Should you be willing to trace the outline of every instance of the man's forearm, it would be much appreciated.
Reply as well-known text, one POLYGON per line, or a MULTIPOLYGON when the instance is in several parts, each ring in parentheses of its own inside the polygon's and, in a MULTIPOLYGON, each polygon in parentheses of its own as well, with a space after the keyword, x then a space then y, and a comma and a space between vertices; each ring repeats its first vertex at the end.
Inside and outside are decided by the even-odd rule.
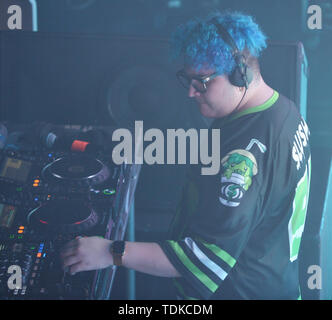
POLYGON ((125 253, 122 259, 123 263, 123 266, 138 271, 152 275, 164 277, 179 277, 181 276, 171 263, 161 248, 157 243, 137 242, 126 242, 126 246, 125 253))
MULTIPOLYGON (((68 242, 61 251, 61 256, 64 268, 69 268, 69 272, 72 273, 91 270, 102 269, 114 264, 112 255, 110 251, 110 245, 112 241, 98 237, 80 237, 68 242)), ((180 275, 170 262, 158 243, 136 242, 126 242, 125 252, 122 258, 122 262, 123 266, 134 270, 157 276, 166 277, 180 277, 180 275)))

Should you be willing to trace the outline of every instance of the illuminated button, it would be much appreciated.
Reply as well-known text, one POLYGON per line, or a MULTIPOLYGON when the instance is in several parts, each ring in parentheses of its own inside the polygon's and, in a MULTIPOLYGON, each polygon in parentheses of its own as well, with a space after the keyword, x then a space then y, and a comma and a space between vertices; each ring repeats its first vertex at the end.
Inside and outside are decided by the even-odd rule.
POLYGON ((19 234, 18 239, 22 239, 23 237, 24 236, 20 235, 19 234))
POLYGON ((20 226, 19 229, 22 230, 26 228, 24 226, 20 226))
POLYGON ((33 184, 33 187, 38 187, 38 184, 33 184))
POLYGON ((40 258, 42 255, 42 253, 40 252, 37 253, 37 258, 40 258))
POLYGON ((115 193, 115 190, 113 189, 104 189, 103 192, 104 195, 111 195, 115 193))
POLYGON ((22 230, 18 230, 18 233, 21 234, 25 231, 22 230))

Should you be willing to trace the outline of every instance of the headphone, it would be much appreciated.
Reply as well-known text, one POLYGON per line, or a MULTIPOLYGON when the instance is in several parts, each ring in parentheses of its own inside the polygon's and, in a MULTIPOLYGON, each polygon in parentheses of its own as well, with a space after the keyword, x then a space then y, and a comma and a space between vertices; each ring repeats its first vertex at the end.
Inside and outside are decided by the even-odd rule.
POLYGON ((232 51, 232 55, 235 61, 236 65, 234 69, 230 75, 228 75, 229 80, 232 85, 239 87, 245 87, 247 90, 249 85, 253 79, 253 73, 249 66, 246 64, 246 60, 244 55, 240 52, 235 42, 227 30, 218 22, 216 17, 211 20, 212 25, 213 23, 217 29, 218 34, 223 40, 227 44, 231 47, 232 51))

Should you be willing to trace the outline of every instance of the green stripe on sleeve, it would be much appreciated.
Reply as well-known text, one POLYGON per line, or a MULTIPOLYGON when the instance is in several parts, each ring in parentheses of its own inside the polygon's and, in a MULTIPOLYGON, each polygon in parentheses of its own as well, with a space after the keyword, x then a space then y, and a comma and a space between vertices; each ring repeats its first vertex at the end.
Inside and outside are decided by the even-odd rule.
POLYGON ((177 256, 186 268, 201 282, 211 291, 214 292, 218 289, 218 285, 214 282, 195 265, 192 262, 185 253, 178 243, 174 241, 169 240, 167 241, 174 251, 177 256))
POLYGON ((213 244, 205 243, 207 242, 202 242, 203 244, 217 256, 230 266, 231 268, 235 265, 236 261, 231 255, 217 246, 213 244))

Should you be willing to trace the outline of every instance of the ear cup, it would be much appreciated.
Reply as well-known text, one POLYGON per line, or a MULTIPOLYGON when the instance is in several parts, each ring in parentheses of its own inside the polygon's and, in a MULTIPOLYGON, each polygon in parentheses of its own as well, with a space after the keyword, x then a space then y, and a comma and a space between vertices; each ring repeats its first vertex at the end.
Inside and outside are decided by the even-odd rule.
POLYGON ((241 87, 245 87, 247 88, 252 81, 253 79, 253 73, 250 67, 248 67, 246 63, 242 62, 238 63, 233 71, 228 77, 231 84, 235 86, 241 87))
POLYGON ((218 23, 217 18, 213 18, 211 21, 215 26, 220 37, 231 47, 236 66, 233 71, 228 77, 231 84, 238 87, 245 87, 248 89, 249 84, 253 81, 253 72, 250 68, 246 63, 246 59, 244 55, 240 53, 240 52, 235 42, 231 36, 228 32, 222 25, 218 23))

